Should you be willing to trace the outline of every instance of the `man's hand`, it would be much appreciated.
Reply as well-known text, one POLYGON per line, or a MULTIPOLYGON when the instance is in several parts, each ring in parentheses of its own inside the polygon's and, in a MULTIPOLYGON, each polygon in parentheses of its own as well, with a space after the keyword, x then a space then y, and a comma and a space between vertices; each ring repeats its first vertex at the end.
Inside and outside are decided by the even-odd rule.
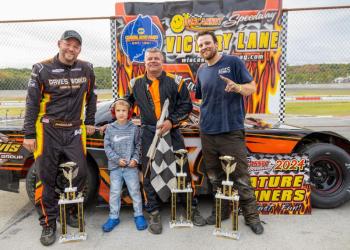
POLYGON ((30 152, 34 152, 36 148, 36 139, 24 139, 23 142, 23 146, 30 152))
POLYGON ((93 135, 95 132, 95 127, 91 125, 86 125, 86 134, 89 135, 93 135))
POLYGON ((235 83, 235 82, 228 78, 221 75, 220 74, 220 78, 227 84, 225 90, 227 92, 233 92, 240 93, 242 89, 242 86, 235 83))
POLYGON ((137 161, 132 159, 129 164, 130 165, 128 166, 133 168, 137 166, 137 161))
POLYGON ((124 159, 120 159, 118 163, 119 163, 119 166, 124 167, 127 165, 127 161, 124 159))
POLYGON ((107 127, 107 124, 104 125, 98 128, 100 135, 103 135, 107 127))
POLYGON ((170 120, 165 120, 161 125, 157 126, 157 129, 160 129, 159 134, 159 136, 163 136, 166 133, 172 128, 172 124, 170 120))

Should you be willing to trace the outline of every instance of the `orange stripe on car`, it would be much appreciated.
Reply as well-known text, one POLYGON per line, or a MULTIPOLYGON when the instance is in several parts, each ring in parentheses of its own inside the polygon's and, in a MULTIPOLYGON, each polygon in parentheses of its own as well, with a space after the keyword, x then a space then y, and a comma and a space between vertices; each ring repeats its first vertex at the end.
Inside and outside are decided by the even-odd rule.
POLYGON ((298 142, 297 140, 290 140, 274 138, 265 138, 251 137, 247 137, 246 142, 247 146, 249 150, 250 151, 254 153, 291 153, 293 149, 298 142))

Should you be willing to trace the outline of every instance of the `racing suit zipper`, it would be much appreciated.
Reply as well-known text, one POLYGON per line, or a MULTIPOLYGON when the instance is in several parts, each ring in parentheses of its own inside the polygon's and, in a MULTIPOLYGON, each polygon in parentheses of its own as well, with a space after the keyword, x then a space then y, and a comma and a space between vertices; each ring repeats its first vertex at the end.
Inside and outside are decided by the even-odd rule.
POLYGON ((65 117, 66 122, 67 121, 71 120, 69 118, 69 114, 70 114, 72 110, 71 111, 72 103, 71 105, 72 97, 73 93, 72 92, 71 72, 71 67, 67 67, 68 73, 69 88, 70 92, 69 96, 70 98, 68 100, 67 105, 67 109, 65 117))

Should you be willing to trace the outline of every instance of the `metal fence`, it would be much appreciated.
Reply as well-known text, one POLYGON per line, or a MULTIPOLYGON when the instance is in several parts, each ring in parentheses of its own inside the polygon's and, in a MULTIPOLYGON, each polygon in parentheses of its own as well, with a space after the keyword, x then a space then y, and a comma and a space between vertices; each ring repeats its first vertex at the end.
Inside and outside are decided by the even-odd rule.
POLYGON ((82 50, 79 58, 93 63, 95 69, 97 89, 106 89, 98 95, 100 99, 107 99, 112 96, 111 87, 111 45, 110 28, 111 18, 107 17, 95 17, 93 18, 45 20, 26 21, 0 22, 0 35, 1 39, 0 52, 0 120, 4 121, 14 118, 22 118, 24 114, 24 103, 27 85, 31 70, 33 64, 52 57, 58 52, 58 47, 57 43, 64 30, 73 29, 78 31, 81 35, 83 40, 82 45, 82 50))
POLYGON ((79 57, 80 59, 93 62, 97 76, 96 83, 98 88, 111 88, 111 75, 110 71, 111 59, 110 18, 87 18, 85 19, 78 19, 47 20, 0 23, 0 36, 2 39, 0 47, 0 90, 21 89, 26 89, 27 84, 31 69, 31 66, 35 63, 54 56, 58 51, 57 42, 64 30, 71 29, 77 30, 82 36, 83 40, 81 53, 79 57))
MULTIPOLYGON (((96 78, 96 85, 98 89, 107 89, 98 97, 104 99, 112 95, 111 91, 112 86, 111 69, 111 37, 110 33, 111 23, 111 17, 96 17, 92 18, 26 21, 0 22, 0 35, 1 39, 0 50, 0 117, 16 117, 23 116, 23 105, 18 104, 25 96, 25 91, 32 64, 55 55, 58 51, 57 42, 64 30, 74 29, 81 33, 83 40, 82 51, 79 58, 92 62, 95 68, 96 78)), ((341 84, 350 82, 350 7, 340 7, 336 8, 328 8, 289 10, 283 10, 287 16, 287 81, 287 96, 295 94, 288 86, 295 85, 308 86, 316 83, 329 84, 341 84)))
POLYGON ((287 84, 301 84, 324 83, 346 83, 350 81, 350 8, 329 8, 290 10, 288 12, 287 49, 287 84))

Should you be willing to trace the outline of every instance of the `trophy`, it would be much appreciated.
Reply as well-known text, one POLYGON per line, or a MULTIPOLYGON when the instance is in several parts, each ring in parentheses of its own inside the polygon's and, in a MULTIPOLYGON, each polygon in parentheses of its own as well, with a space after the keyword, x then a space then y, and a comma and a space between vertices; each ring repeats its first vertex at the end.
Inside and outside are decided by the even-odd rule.
POLYGON ((237 163, 234 163, 234 157, 230 156, 222 156, 218 158, 221 160, 222 167, 226 174, 226 180, 222 182, 223 189, 222 190, 219 188, 215 196, 216 200, 216 223, 215 228, 213 234, 217 236, 227 237, 233 239, 239 239, 240 235, 238 231, 238 216, 239 198, 238 191, 233 188, 233 181, 230 181, 229 178, 230 174, 234 172, 237 163), (232 230, 223 230, 221 226, 221 214, 222 200, 227 200, 233 203, 232 216, 232 230))
POLYGON ((186 183, 186 178, 187 174, 183 172, 183 167, 187 159, 187 150, 181 149, 174 152, 176 156, 178 165, 180 166, 180 172, 176 172, 176 179, 177 187, 171 190, 171 215, 170 228, 179 227, 194 227, 191 219, 192 207, 192 193, 193 191, 190 183, 186 183), (181 215, 179 219, 177 219, 177 193, 182 193, 186 194, 186 219, 181 215))
POLYGON ((69 182, 69 187, 64 189, 64 193, 60 193, 60 198, 58 202, 61 228, 61 235, 59 238, 59 243, 74 241, 87 240, 87 234, 85 231, 84 221, 83 204, 84 199, 81 191, 76 196, 77 187, 72 187, 72 180, 76 177, 78 172, 78 168, 75 168, 77 164, 73 162, 67 162, 59 165, 62 170, 65 177, 69 182), (68 233, 67 228, 66 217, 67 219, 66 206, 68 204, 77 205, 78 215, 78 232, 68 233))

